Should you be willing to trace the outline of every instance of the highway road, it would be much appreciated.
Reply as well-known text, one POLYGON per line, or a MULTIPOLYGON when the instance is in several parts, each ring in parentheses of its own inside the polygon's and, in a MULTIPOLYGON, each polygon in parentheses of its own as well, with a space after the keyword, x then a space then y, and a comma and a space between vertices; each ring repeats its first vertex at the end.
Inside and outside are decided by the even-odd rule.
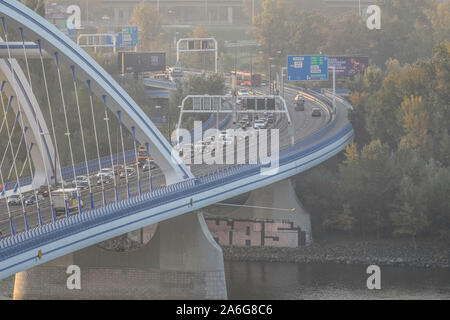
MULTIPOLYGON (((294 106, 294 99, 298 91, 291 89, 287 89, 285 97, 290 113, 293 126, 293 132, 295 143, 317 131, 326 125, 330 119, 329 113, 324 109, 321 117, 311 117, 311 109, 318 105, 307 100, 304 111, 295 111, 294 106)), ((278 129, 280 129, 280 150, 288 147, 291 143, 290 129, 288 130, 287 119, 283 114, 279 120, 275 119, 274 124, 278 125, 278 129)), ((10 236, 10 228, 7 208, 5 198, 0 201, 0 231, 3 237, 10 236)), ((10 206, 14 226, 17 233, 25 229, 25 224, 22 206, 10 206)), ((225 167, 230 165, 210 165, 203 164, 199 165, 192 165, 191 169, 195 176, 201 176, 225 167)), ((44 197, 39 203, 44 224, 52 222, 52 216, 49 199, 44 197)), ((36 205, 26 207, 28 222, 31 228, 39 224, 36 205)), ((165 178, 161 171, 157 168, 152 171, 152 178, 153 186, 157 188, 162 186, 165 182, 165 178)), ((127 198, 127 186, 124 178, 117 180, 117 187, 120 201, 127 198)), ((139 171, 140 179, 143 192, 150 192, 150 181, 148 172, 139 171)), ((105 185, 105 192, 108 204, 115 201, 115 190, 113 182, 105 185)), ((139 194, 137 174, 129 177, 130 192, 132 197, 139 194)), ((94 186, 93 190, 95 206, 101 206, 103 202, 103 198, 101 186, 94 186)), ((90 194, 88 189, 82 191, 81 195, 85 210, 90 207, 90 194)), ((266 95, 268 88, 262 87, 257 90, 266 95)), ((24 195, 25 199, 29 198, 32 194, 31 192, 24 195)), ((233 125, 230 121, 229 128, 237 128, 237 125, 233 125)), ((250 148, 246 144, 245 151, 247 155, 250 148)), ((62 219, 65 215, 62 213, 57 219, 62 219)), ((75 210, 70 214, 77 214, 79 210, 75 210)))

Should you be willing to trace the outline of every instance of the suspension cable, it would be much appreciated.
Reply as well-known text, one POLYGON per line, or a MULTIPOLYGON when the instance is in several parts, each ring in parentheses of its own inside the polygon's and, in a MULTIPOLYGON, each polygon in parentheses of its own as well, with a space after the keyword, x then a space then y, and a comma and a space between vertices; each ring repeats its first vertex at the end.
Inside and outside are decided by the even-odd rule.
POLYGON ((150 192, 154 191, 153 190, 152 177, 151 170, 150 155, 149 148, 149 144, 148 142, 144 145, 146 145, 147 158, 147 162, 149 167, 149 176, 150 192))
POLYGON ((130 194, 130 189, 128 175, 127 164, 125 156, 125 151, 123 138, 123 134, 122 117, 120 109, 118 112, 117 110, 119 120, 119 124, 121 140, 122 149, 122 153, 124 168, 124 172, 126 181, 127 189, 127 199, 129 199, 131 195, 130 194))
MULTIPOLYGON (((59 152, 54 123, 53 116, 53 112, 52 108, 51 103, 46 76, 45 65, 44 65, 41 41, 40 39, 37 40, 39 48, 41 66, 43 73, 44 85, 45 87, 47 100, 48 102, 49 112, 51 123, 55 149, 55 160, 58 162, 55 166, 55 186, 57 183, 57 167, 59 162, 59 170, 62 186, 63 192, 65 189, 65 182, 63 178, 59 152)), ((56 215, 55 208, 52 201, 52 214, 53 222, 56 222, 56 215)), ((66 202, 65 207, 67 213, 68 211, 68 207, 66 202)))
MULTIPOLYGON (((17 177, 18 188, 20 200, 22 207, 24 218, 26 228, 27 232, 29 229, 25 207, 22 193, 20 183, 20 178, 18 174, 17 167, 17 166, 14 160, 13 162, 13 166, 15 171, 16 179, 17 177)), ((6 122, 6 126, 8 134, 8 144, 10 145, 10 149, 12 157, 12 159, 15 159, 14 152, 14 151, 11 140, 13 131, 11 131, 10 130, 8 122, 6 122)), ((4 117, 6 117, 6 115, 4 103, 2 98, 2 108, 4 117)), ((14 131, 14 129, 17 123, 20 114, 18 113, 15 120, 13 128, 14 131)), ((10 105, 12 104, 13 96, 11 96, 8 103, 10 105)), ((2 86, 2 91, 4 87, 2 86)))
POLYGON ((94 209, 94 202, 92 189, 91 184, 90 173, 88 164, 86 148, 83 128, 81 114, 79 101, 77 83, 75 73, 75 66, 71 66, 73 78, 75 95, 78 113, 80 127, 84 156, 87 175, 91 202, 91 209, 94 209))
MULTIPOLYGON (((13 236, 16 234, 11 213, 11 211, 8 200, 8 199, 7 195, 5 198, 10 225, 11 235, 13 236)), ((3 188, 2 192, 2 196, 6 196, 6 190, 8 182, 7 180, 5 184, 5 182, 2 171, 0 166, 0 175, 1 181, 3 188)), ((3 108, 1 109, 4 111, 4 106, 3 95, 3 89, 5 82, 2 82, 2 84, 0 90, 0 100, 1 98, 3 108)), ((5 151, 5 155, 9 145, 9 143, 5 151)), ((4 114, 5 120, 6 116, 5 111, 4 114)))
MULTIPOLYGON (((137 177, 138 185, 138 189, 139 195, 142 195, 142 188, 140 178, 139 167, 139 163, 137 147, 136 138, 136 131, 134 126, 132 126, 132 131, 134 146, 135 155, 136 167, 137 177)), ((150 165, 149 163, 148 165, 150 165)))
MULTIPOLYGON (((7 42, 7 47, 9 56, 9 60, 8 60, 12 78, 14 83, 12 88, 15 93, 17 98, 17 96, 16 83, 13 70, 12 63, 11 54, 9 49, 8 40, 6 21, 5 17, 1 17, 6 44, 7 42)), ((29 230, 29 226, 28 222, 27 213, 25 209, 24 200, 22 193, 20 182, 20 176, 18 176, 17 166, 14 159, 14 161, 13 162, 15 173, 17 178, 17 182, 23 213, 25 225, 27 231, 29 230)), ((21 102, 17 101, 18 108, 18 112, 17 114, 19 117, 20 113, 20 103, 21 102)), ((11 141, 8 142, 11 144, 11 152, 14 158, 14 153, 11 141)), ((11 96, 10 103, 12 103, 13 97, 14 96, 11 96)), ((8 127, 8 123, 6 123, 7 125, 7 129, 8 127)))
POLYGON ((106 95, 103 95, 103 99, 104 105, 105 117, 104 119, 106 122, 108 139, 109 143, 110 154, 110 158, 113 172, 113 178, 115 193, 115 199, 117 203, 119 201, 117 185, 115 176, 116 172, 114 166, 114 161, 112 152, 112 148, 110 130, 108 112, 107 104, 106 99, 106 95))
MULTIPOLYGON (((22 133, 21 138, 19 144, 15 153, 13 153, 13 164, 16 160, 18 155, 24 139, 25 133, 22 133)), ((20 116, 20 113, 18 113, 16 119, 16 121, 13 128, 12 129, 11 133, 13 133, 15 129, 17 123, 20 116)), ((9 180, 10 177, 14 168, 14 165, 11 165, 11 167, 9 171, 7 179, 9 180)), ((24 131, 25 132, 27 131, 27 127, 24 131)), ((18 176, 21 177, 21 175, 18 176)), ((12 137, 11 138, 12 140, 12 137)))
MULTIPOLYGON (((34 178, 32 165, 29 152, 31 151, 31 147, 29 145, 26 137, 26 133, 27 129, 24 122, 23 117, 23 112, 21 112, 21 104, 18 98, 17 99, 18 114, 20 114, 20 124, 24 132, 23 135, 27 152, 26 151, 26 156, 29 164, 30 172, 32 179, 34 178)), ((17 82, 13 65, 14 62, 12 58, 8 40, 6 32, 5 33, 5 37, 8 54, 11 74, 13 81, 14 92, 15 92, 17 97, 17 82)), ((37 194, 33 191, 35 199, 37 208, 38 215, 39 225, 42 226, 42 220, 39 203, 37 194)), ((23 40, 23 32, 21 32, 22 38, 23 40)), ((21 172, 21 177, 23 172, 21 172)), ((18 177, 18 182, 20 179, 18 177)), ((20 189, 20 183, 19 186, 20 189)), ((32 186, 33 189, 33 183, 32 186)), ((26 217, 26 212, 25 215, 26 217)))
MULTIPOLYGON (((67 136, 69 145, 69 150, 71 158, 73 174, 74 179, 76 188, 77 189, 78 207, 80 215, 82 212, 82 210, 80 190, 78 187, 78 181, 76 173, 74 160, 71 139, 70 137, 71 135, 68 122, 66 107, 63 90, 62 83, 60 68, 60 64, 58 52, 55 52, 55 56, 57 69, 58 78, 60 90, 61 98, 62 99, 63 111, 65 119, 66 128, 67 132, 64 134, 67 136)), ((66 216, 69 217, 69 212, 68 209, 66 212, 66 216)), ((66 199, 66 195, 64 192, 64 196, 66 199)))
POLYGON ((90 102, 91 112, 93 124, 95 140, 96 144, 97 156, 99 169, 98 170, 100 174, 99 175, 101 183, 103 202, 106 207, 107 202, 106 195, 104 187, 103 176, 101 173, 102 168, 100 155, 98 139, 96 124, 94 109, 93 102, 93 98, 91 85, 91 81, 87 79, 87 86, 88 84, 90 102))
MULTIPOLYGON (((38 136, 39 143, 39 147, 44 168, 45 175, 47 183, 47 186, 49 197, 50 202, 53 208, 53 200, 51 194, 49 177, 46 162, 44 158, 43 148, 42 141, 43 136, 41 127, 37 119, 36 113, 34 111, 34 120, 39 130, 39 138, 38 136)), ((27 55, 26 48, 24 39, 24 35, 23 28, 19 27, 20 32, 22 41, 24 55, 28 78, 28 82, 32 93, 33 91, 33 87, 32 83, 30 70, 27 55)), ((34 193, 40 226, 42 226, 43 222, 41 212, 38 195, 36 191, 34 193)), ((30 167, 30 173, 33 178, 33 172, 31 160, 29 157, 28 160, 30 167)), ((23 125, 23 118, 22 123, 23 125)))

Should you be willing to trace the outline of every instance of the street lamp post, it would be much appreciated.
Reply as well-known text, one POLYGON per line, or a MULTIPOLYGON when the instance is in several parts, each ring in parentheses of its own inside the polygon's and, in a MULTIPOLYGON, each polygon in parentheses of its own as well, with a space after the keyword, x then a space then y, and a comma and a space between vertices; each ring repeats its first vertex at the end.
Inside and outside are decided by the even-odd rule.
POLYGON ((285 87, 284 78, 285 72, 287 69, 287 67, 282 67, 281 70, 281 87, 283 99, 285 96, 285 87))
POLYGON ((252 59, 253 61, 253 55, 251 51, 250 56, 250 80, 251 90, 253 93, 253 64, 252 59))
POLYGON ((269 69, 269 95, 272 95, 272 77, 271 73, 272 67, 271 61, 273 60, 273 57, 269 57, 268 59, 269 69))

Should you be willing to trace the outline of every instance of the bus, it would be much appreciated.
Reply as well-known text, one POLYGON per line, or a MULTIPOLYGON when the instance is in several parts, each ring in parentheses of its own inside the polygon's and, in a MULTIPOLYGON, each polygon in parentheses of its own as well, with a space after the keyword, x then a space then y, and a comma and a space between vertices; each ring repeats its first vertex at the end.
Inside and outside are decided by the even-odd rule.
MULTIPOLYGON (((52 197, 54 208, 56 213, 65 212, 66 208, 66 202, 67 200, 67 205, 69 212, 72 211, 78 210, 78 193, 76 188, 66 188, 62 189, 52 191, 52 197)), ((81 208, 83 208, 83 202, 81 199, 80 202, 81 208)))
MULTIPOLYGON (((236 81, 237 85, 246 86, 261 86, 262 84, 262 78, 261 74, 255 73, 252 74, 247 72, 237 71, 236 74, 236 81)), ((231 73, 233 76, 235 73, 233 70, 231 73)))

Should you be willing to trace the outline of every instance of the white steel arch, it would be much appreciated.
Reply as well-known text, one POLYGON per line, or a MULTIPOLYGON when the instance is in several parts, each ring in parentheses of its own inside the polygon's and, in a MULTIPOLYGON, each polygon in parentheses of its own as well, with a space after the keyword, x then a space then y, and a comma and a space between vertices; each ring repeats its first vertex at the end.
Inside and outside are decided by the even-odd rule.
MULTIPOLYGON (((53 184, 55 175, 55 164, 58 171, 59 165, 55 160, 55 155, 53 143, 51 138, 42 113, 38 103, 24 73, 16 60, 0 59, 0 83, 3 87, 3 91, 7 97, 13 96, 18 101, 13 101, 11 107, 17 115, 19 109, 19 103, 24 126, 29 129, 25 133, 25 138, 30 146, 32 144, 30 155, 35 167, 32 184, 33 188, 37 188, 42 185, 47 184, 47 181, 53 184)), ((22 127, 22 132, 26 129, 22 127)), ((18 124, 22 124, 20 120, 18 124)))
POLYGON ((16 0, 0 0, 0 18, 8 28, 22 29, 26 39, 40 44, 42 49, 46 51, 52 57, 58 56, 60 63, 70 67, 74 66, 76 70, 76 78, 85 83, 90 80, 92 91, 101 98, 106 98, 107 107, 117 116, 117 111, 121 111, 123 124, 131 131, 135 129, 137 140, 142 144, 149 143, 151 155, 164 173, 168 184, 194 177, 190 171, 180 159, 173 159, 171 153, 172 147, 147 116, 126 92, 120 86, 97 62, 65 35, 49 22, 16 0))

